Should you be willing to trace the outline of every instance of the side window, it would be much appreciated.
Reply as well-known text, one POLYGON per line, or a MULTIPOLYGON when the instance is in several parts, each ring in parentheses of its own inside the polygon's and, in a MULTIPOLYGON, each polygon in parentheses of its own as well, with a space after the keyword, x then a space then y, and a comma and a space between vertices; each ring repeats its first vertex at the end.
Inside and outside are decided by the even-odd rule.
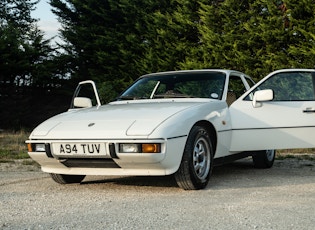
POLYGON ((260 85, 258 87, 255 91, 259 90, 268 89, 272 89, 274 93, 274 97, 273 101, 311 101, 315 99, 314 95, 314 91, 315 75, 309 72, 290 72, 288 73, 279 73, 271 77, 264 82, 260 85))
POLYGON ((254 82, 250 79, 246 77, 245 79, 248 84, 250 88, 255 85, 255 82, 254 82))
POLYGON ((229 107, 237 98, 239 98, 246 90, 245 86, 241 78, 237 76, 230 76, 228 88, 227 97, 226 101, 229 107))

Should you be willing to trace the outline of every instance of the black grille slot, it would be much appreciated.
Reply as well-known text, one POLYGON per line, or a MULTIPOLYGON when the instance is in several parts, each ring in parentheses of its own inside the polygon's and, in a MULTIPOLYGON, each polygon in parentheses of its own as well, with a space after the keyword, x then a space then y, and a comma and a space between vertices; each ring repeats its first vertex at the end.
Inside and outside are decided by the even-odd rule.
POLYGON ((52 158, 53 158, 53 156, 51 152, 50 144, 46 143, 45 146, 45 150, 47 157, 52 158))
POLYGON ((112 143, 109 144, 110 156, 113 158, 119 159, 119 158, 116 153, 115 147, 116 146, 112 143))
POLYGON ((62 164, 68 167, 73 167, 73 168, 77 167, 88 168, 120 168, 120 166, 115 163, 112 159, 101 159, 87 158, 89 159, 83 158, 85 159, 79 158, 75 158, 71 159, 63 159, 65 160, 60 159, 62 164))

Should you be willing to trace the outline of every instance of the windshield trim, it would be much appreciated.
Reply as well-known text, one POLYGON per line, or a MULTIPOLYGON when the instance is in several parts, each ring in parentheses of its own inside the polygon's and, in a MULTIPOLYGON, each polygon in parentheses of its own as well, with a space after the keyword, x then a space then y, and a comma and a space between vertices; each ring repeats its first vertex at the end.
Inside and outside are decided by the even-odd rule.
POLYGON ((115 100, 129 100, 171 98, 207 98, 219 100, 222 100, 227 78, 227 71, 172 71, 170 72, 165 72, 145 75, 139 78, 119 96, 115 100), (212 96, 216 94, 216 97, 212 96))

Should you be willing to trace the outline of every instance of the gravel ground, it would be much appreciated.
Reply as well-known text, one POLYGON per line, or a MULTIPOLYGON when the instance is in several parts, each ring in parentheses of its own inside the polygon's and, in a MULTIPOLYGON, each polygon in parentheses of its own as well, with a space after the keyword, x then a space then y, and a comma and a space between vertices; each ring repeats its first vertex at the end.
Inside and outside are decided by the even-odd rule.
POLYGON ((315 217, 315 161, 294 159, 276 160, 273 168, 265 170, 254 169, 251 160, 247 159, 223 166, 215 168, 207 189, 196 191, 185 191, 179 188, 171 177, 88 177, 80 184, 60 185, 52 181, 48 175, 41 172, 37 165, 25 165, 24 161, 0 164, 0 229, 166 229, 284 229, 314 229, 315 217))

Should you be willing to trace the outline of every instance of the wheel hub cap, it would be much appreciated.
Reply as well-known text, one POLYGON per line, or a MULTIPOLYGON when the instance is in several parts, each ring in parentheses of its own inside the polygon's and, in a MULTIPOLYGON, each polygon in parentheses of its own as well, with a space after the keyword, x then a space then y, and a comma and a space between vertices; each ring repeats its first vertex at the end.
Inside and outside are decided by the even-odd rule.
POLYGON ((201 138, 196 142, 194 149, 193 156, 193 164, 196 175, 201 179, 205 179, 208 174, 208 172, 210 168, 210 157, 209 148, 205 139, 201 138))

